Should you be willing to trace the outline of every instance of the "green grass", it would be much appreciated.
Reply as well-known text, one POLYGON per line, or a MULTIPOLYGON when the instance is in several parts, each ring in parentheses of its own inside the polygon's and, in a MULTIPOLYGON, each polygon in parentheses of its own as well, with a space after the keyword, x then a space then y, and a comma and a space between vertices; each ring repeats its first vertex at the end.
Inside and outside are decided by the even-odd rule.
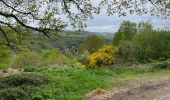
POLYGON ((55 68, 44 69, 44 71, 41 67, 41 71, 37 70, 34 71, 39 71, 40 73, 44 73, 48 74, 48 76, 52 78, 53 81, 49 84, 39 89, 33 93, 35 97, 36 95, 40 96, 45 97, 47 94, 50 99, 67 100, 82 100, 86 93, 96 89, 110 88, 116 86, 118 86, 124 83, 130 81, 128 80, 133 80, 138 79, 142 77, 147 77, 155 75, 165 74, 169 74, 170 72, 170 71, 165 71, 151 72, 147 72, 131 70, 118 71, 116 70, 114 71, 106 68, 92 69, 81 68, 69 67, 63 67, 57 68, 53 67, 55 68))
POLYGON ((7 69, 9 64, 5 63, 0 63, 0 70, 3 69, 7 69))
POLYGON ((111 70, 107 69, 93 69, 77 68, 70 67, 66 68, 57 68, 49 69, 48 71, 46 70, 42 73, 46 72, 52 78, 53 82, 37 91, 38 92, 32 93, 35 95, 39 95, 50 94, 48 95, 52 98, 50 99, 68 100, 78 100, 82 99, 85 94, 95 89, 102 88, 108 88, 112 86, 113 85, 109 84, 109 80, 115 75, 111 70))
POLYGON ((148 72, 136 70, 113 70, 105 68, 91 69, 84 68, 70 67, 53 67, 49 68, 37 67, 28 67, 23 69, 28 72, 25 73, 39 73, 37 74, 48 76, 50 80, 47 84, 37 86, 33 86, 34 88, 24 90, 30 95, 25 96, 25 99, 31 100, 29 99, 40 100, 45 99, 64 100, 82 100, 85 95, 86 94, 93 90, 98 89, 103 89, 116 87, 122 84, 124 84, 130 80, 134 80, 139 79, 145 77, 157 76, 164 75, 170 75, 170 71, 168 70, 167 70, 148 72))

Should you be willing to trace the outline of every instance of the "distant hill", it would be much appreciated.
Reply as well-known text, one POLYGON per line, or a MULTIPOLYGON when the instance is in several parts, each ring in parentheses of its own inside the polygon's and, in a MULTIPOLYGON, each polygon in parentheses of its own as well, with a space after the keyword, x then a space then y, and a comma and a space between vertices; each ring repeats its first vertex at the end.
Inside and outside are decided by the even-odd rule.
POLYGON ((74 47, 72 46, 77 46, 82 42, 84 38, 90 35, 94 35, 94 34, 101 37, 105 42, 107 44, 112 42, 112 39, 114 35, 112 34, 114 33, 100 33, 96 32, 80 31, 82 32, 71 31, 65 30, 67 31, 63 31, 59 33, 58 32, 59 37, 57 37, 54 39, 50 39, 46 37, 45 37, 41 34, 36 34, 38 33, 33 34, 31 42, 31 48, 34 49, 38 50, 43 49, 56 48, 60 48, 58 49, 64 50, 70 48, 74 47))

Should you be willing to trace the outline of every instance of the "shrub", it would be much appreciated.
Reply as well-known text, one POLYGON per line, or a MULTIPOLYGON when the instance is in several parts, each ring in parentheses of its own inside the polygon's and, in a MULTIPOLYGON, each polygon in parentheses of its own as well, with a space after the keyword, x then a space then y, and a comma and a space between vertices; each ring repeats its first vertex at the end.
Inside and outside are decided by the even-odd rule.
POLYGON ((99 67, 103 65, 111 65, 115 62, 116 58, 115 52, 116 54, 117 49, 111 45, 107 45, 109 46, 105 46, 105 47, 100 49, 99 51, 94 53, 90 55, 88 59, 89 59, 89 66, 93 67, 98 66, 99 67))
POLYGON ((160 62, 154 63, 152 69, 170 69, 170 61, 164 61, 160 62))
POLYGON ((0 78, 0 81, 1 87, 0 88, 6 88, 1 86, 4 86, 3 84, 5 84, 5 86, 21 86, 24 85, 24 86, 27 85, 39 85, 48 83, 49 81, 48 77, 46 76, 41 75, 33 73, 24 73, 26 74, 21 74, 9 76, 0 78))
POLYGON ((128 64, 136 62, 136 55, 135 55, 137 51, 136 44, 134 42, 130 41, 124 41, 120 46, 117 54, 118 56, 118 62, 121 63, 128 63, 126 62, 130 63, 128 64))
POLYGON ((23 100, 26 95, 26 94, 22 89, 16 88, 8 88, 6 89, 0 90, 0 99, 3 100, 23 100))
POLYGON ((170 33, 168 32, 162 31, 158 32, 154 32, 154 31, 152 32, 146 32, 138 34, 133 40, 133 41, 136 45, 137 46, 137 50, 135 51, 137 51, 136 56, 138 61, 141 62, 145 63, 146 62, 151 62, 151 60, 156 60, 165 59, 165 60, 169 58, 170 58, 170 33))
POLYGON ((32 99, 33 100, 44 100, 42 96, 40 95, 35 95, 37 96, 33 96, 32 99))
POLYGON ((0 100, 23 100, 27 97, 32 95, 31 93, 35 90, 39 88, 42 85, 49 83, 49 78, 46 76, 34 73, 21 73, 21 74, 6 76, 0 78, 0 100))
POLYGON ((31 66, 27 66, 29 67, 24 67, 22 70, 25 72, 39 72, 43 70, 45 68, 43 67, 39 67, 31 66))
POLYGON ((77 61, 82 63, 84 65, 88 65, 89 61, 88 63, 88 59, 87 59, 90 54, 90 52, 86 51, 84 51, 84 52, 78 55, 77 60, 77 61))
POLYGON ((41 63, 40 61, 39 66, 43 66, 56 65, 54 64, 61 65, 67 65, 72 64, 75 62, 73 61, 66 56, 64 55, 60 52, 58 51, 60 50, 54 49, 50 50, 47 50, 42 52, 41 55, 41 63))
POLYGON ((0 69, 5 69, 10 66, 9 65, 9 64, 11 56, 11 52, 9 48, 9 47, 2 45, 0 45, 0 69))
POLYGON ((39 57, 37 53, 35 52, 24 52, 20 54, 15 57, 13 61, 12 61, 10 66, 13 67, 17 68, 20 67, 32 66, 37 64, 39 60, 39 57))

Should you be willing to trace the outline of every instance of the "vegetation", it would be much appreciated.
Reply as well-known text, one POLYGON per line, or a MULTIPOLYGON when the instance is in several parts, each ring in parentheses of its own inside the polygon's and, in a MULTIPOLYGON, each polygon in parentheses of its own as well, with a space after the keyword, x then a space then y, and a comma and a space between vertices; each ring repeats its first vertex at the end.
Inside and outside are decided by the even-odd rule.
POLYGON ((139 51, 137 52, 136 52, 136 56, 139 62, 150 62, 152 60, 165 60, 169 58, 170 52, 170 33, 165 31, 156 31, 152 32, 146 32, 136 35, 137 36, 133 40, 137 47, 136 51, 139 51))
POLYGON ((46 50, 42 51, 41 56, 41 61, 39 62, 39 66, 48 66, 57 64, 60 65, 69 65, 74 64, 74 60, 69 59, 67 56, 63 55, 60 51, 56 49, 51 49, 53 50, 46 50))
POLYGON ((23 67, 36 65, 36 63, 38 63, 40 58, 39 57, 37 53, 35 52, 22 52, 22 53, 17 55, 12 61, 10 66, 15 68, 19 67, 23 67))
POLYGON ((2 69, 7 68, 10 61, 11 52, 9 48, 7 46, 1 45, 0 46, 1 50, 0 51, 0 69, 2 69))
POLYGON ((94 53, 95 52, 104 45, 104 43, 103 39, 95 35, 91 35, 91 36, 86 37, 82 43, 81 43, 79 47, 81 51, 89 51, 90 53, 94 53))
POLYGON ((137 27, 136 23, 135 23, 128 21, 123 21, 123 22, 120 26, 119 30, 114 34, 113 43, 113 45, 119 46, 120 45, 125 41, 127 40, 131 40, 133 37, 137 32, 137 27))
MULTIPOLYGON (((89 92, 93 90, 98 89, 110 88, 113 86, 120 86, 120 85, 130 81, 131 80, 139 79, 145 77, 153 77, 159 75, 169 75, 169 71, 164 70, 162 71, 144 70, 140 70, 136 69, 137 67, 133 69, 122 70, 120 69, 112 70, 107 68, 89 69, 85 68, 69 67, 51 67, 47 68, 37 67, 32 67, 32 69, 33 69, 31 73, 26 70, 25 70, 24 74, 13 75, 5 77, 1 77, 0 80, 0 98, 3 99, 24 99, 28 100, 33 99, 55 99, 66 100, 64 99, 74 100, 83 99, 84 95, 89 92)), ((143 65, 140 67, 144 67, 143 65)))
POLYGON ((106 11, 109 16, 115 13, 120 16, 125 16, 131 14, 143 15, 147 14, 159 16, 163 18, 169 18, 170 4, 170 0, 122 0, 118 2, 119 0, 100 0, 94 3, 94 0, 0 0, 0 78, 0 100, 81 100, 88 93, 93 90, 98 89, 113 88, 114 86, 118 86, 132 80, 159 75, 170 75, 170 30, 155 30, 151 23, 145 22, 136 23, 128 21, 123 21, 118 30, 115 34, 102 34, 83 31, 76 32, 85 27, 88 20, 94 17, 93 15, 100 14, 101 11, 106 11), (67 25, 76 31, 66 31, 67 25))
POLYGON ((23 99, 27 97, 28 96, 30 96, 30 93, 34 91, 37 87, 38 85, 38 87, 44 84, 47 84, 49 82, 49 78, 47 76, 41 75, 34 73, 26 73, 22 74, 14 75, 3 77, 0 78, 0 98, 1 100, 14 99, 14 100, 17 99, 23 99))
MULTIPOLYGON (((170 44, 169 45, 170 38, 170 32, 168 31, 157 31, 153 30, 153 26, 149 23, 146 23, 143 22, 139 23, 137 31, 132 35, 134 36, 130 38, 132 39, 126 39, 122 41, 122 38, 120 38, 118 39, 116 33, 113 40, 113 44, 117 44, 117 42, 121 41, 122 42, 117 45, 119 50, 118 51, 118 57, 120 62, 128 62, 135 63, 133 62, 145 63, 152 62, 152 60, 165 60, 169 58, 169 54, 170 48, 169 50, 170 44), (116 41, 117 38, 119 41, 116 41)), ((132 28, 128 27, 127 28, 126 30, 130 30, 132 28)), ((132 33, 131 31, 130 33, 132 33)), ((118 32, 117 34, 119 34, 118 32)))
POLYGON ((89 66, 93 67, 98 66, 99 67, 107 65, 113 65, 116 59, 116 52, 117 52, 116 48, 111 45, 107 45, 109 46, 106 46, 102 48, 97 52, 94 53, 89 56, 89 66))
POLYGON ((21 29, 24 30, 32 30, 37 31, 43 34, 47 37, 53 37, 58 36, 58 32, 64 28, 68 25, 70 25, 77 29, 81 29, 87 25, 83 22, 91 18, 92 18, 94 14, 98 14, 102 11, 103 5, 107 10, 108 15, 112 15, 112 14, 116 13, 120 16, 125 16, 128 14, 135 14, 133 13, 140 15, 147 14, 161 16, 159 15, 166 16, 164 17, 169 16, 169 2, 158 0, 153 1, 151 0, 138 1, 124 0, 121 2, 111 1, 107 0, 103 1, 99 1, 99 3, 95 4, 90 0, 83 0, 85 1, 77 0, 79 1, 73 0, 68 1, 64 0, 59 1, 51 0, 39 0, 41 1, 29 0, 25 1, 21 0, 14 0, 10 1, 2 0, 0 2, 1 6, 0 9, 2 9, 0 12, 0 17, 4 18, 0 22, 1 25, 0 30, 0 36, 2 41, 0 41, 0 45, 3 44, 3 45, 12 46, 12 47, 18 45, 15 41, 15 39, 13 42, 13 37, 6 33, 12 33, 13 36, 17 36, 16 39, 19 40, 23 41, 22 37, 29 34, 26 31, 26 34, 20 34, 22 33, 21 29), (4 26, 8 28, 14 32, 7 32, 2 26, 4 26), (37 23, 33 26, 29 24, 36 22, 37 23), (149 4, 150 8, 151 9, 146 9, 149 4), (64 14, 64 19, 63 17, 64 14))
MULTIPOLYGON (((154 30, 152 24, 145 22, 141 22, 137 24, 133 22, 128 21, 124 21, 120 26, 119 30, 115 34, 113 38, 112 43, 108 41, 108 36, 95 34, 73 33, 68 33, 66 32, 62 34, 72 36, 72 38, 67 38, 59 37, 58 40, 52 39, 51 40, 42 36, 31 31, 33 33, 27 33, 24 29, 19 31, 24 33, 22 39, 26 41, 23 41, 22 45, 17 45, 17 47, 9 45, 0 45, 0 65, 0 85, 0 99, 5 100, 9 99, 14 100, 18 99, 31 100, 45 100, 49 99, 70 100, 81 100, 89 92, 96 89, 100 89, 111 88, 115 86, 119 86, 129 80, 135 80, 136 78, 149 77, 157 75, 169 75, 170 63, 170 31, 160 30, 154 30), (26 34, 30 34, 27 37, 26 34)), ((5 27, 2 28, 8 32, 12 31, 8 36, 12 37, 9 40, 16 43, 20 43, 17 37, 20 35, 13 36, 13 31, 5 27)))

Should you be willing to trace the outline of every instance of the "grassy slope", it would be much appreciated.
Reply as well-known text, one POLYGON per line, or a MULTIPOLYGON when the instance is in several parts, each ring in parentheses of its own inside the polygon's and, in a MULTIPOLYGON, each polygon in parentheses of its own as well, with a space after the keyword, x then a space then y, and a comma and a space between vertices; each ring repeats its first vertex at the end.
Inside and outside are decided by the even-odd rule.
POLYGON ((36 69, 38 68, 31 70, 33 71, 44 74, 48 74, 52 79, 50 83, 50 84, 44 86, 38 89, 32 93, 34 95, 32 96, 37 96, 48 97, 52 99, 63 100, 81 100, 84 96, 87 93, 91 91, 96 89, 107 88, 115 87, 127 82, 130 80, 138 80, 144 77, 156 77, 162 75, 170 75, 170 71, 166 71, 148 72, 143 72, 127 70, 128 71, 114 71, 107 69, 102 68, 100 69, 96 69, 76 68, 71 67, 65 68, 57 68, 53 67, 55 68, 36 69))

